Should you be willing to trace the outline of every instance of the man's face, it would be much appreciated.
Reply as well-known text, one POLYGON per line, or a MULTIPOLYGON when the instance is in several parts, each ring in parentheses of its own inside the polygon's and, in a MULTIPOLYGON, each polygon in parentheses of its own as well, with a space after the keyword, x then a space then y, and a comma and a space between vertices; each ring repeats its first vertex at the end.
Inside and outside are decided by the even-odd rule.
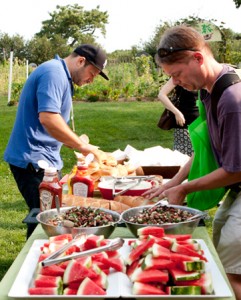
POLYGON ((161 66, 164 71, 167 75, 171 76, 175 85, 177 85, 181 86, 187 90, 192 91, 200 89, 202 86, 202 82, 200 65, 194 60, 190 59, 188 62, 168 64, 163 63, 161 66))
POLYGON ((79 86, 83 86, 83 85, 92 83, 94 80, 94 79, 100 72, 96 67, 91 64, 79 63, 81 64, 77 64, 75 69, 73 73, 72 74, 72 78, 74 83, 79 86))

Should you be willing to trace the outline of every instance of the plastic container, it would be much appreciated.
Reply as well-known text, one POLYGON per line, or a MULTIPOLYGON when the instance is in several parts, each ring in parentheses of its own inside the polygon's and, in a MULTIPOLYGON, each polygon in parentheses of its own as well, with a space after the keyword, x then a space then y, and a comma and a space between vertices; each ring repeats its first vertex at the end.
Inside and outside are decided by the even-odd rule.
POLYGON ((59 198, 60 206, 62 205, 62 187, 60 183, 59 182, 58 176, 56 168, 52 167, 49 167, 45 169, 45 171, 44 176, 42 181, 39 186, 40 202, 40 211, 50 210, 48 209, 56 208, 55 201, 56 194, 59 198))
POLYGON ((77 169, 75 174, 70 179, 70 189, 73 195, 77 196, 88 197, 93 197, 94 191, 94 182, 91 178, 88 171, 88 165, 78 162, 77 165, 77 169))

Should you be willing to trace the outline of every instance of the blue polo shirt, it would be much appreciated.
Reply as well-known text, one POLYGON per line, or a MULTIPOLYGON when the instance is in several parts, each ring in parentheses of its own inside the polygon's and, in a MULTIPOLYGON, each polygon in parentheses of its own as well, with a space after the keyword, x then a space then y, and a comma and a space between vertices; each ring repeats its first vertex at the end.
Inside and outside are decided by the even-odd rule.
POLYGON ((6 149, 4 155, 4 160, 9 163, 22 168, 26 168, 29 163, 32 163, 35 168, 38 168, 38 160, 43 159, 47 161, 50 165, 55 167, 59 170, 63 167, 63 163, 60 154, 62 143, 51 137, 39 121, 39 112, 51 112, 60 114, 67 123, 69 122, 72 99, 73 87, 70 75, 64 60, 57 56, 55 58, 42 64, 33 71, 27 80, 23 88, 19 101, 15 123, 6 149))

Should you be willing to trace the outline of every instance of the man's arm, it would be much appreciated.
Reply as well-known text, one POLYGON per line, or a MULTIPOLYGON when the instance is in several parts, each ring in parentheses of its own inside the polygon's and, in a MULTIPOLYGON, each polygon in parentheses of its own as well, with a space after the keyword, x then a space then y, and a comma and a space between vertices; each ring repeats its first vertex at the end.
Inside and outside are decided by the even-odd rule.
POLYGON ((64 120, 60 114, 48 112, 42 112, 40 113, 39 114, 39 118, 40 122, 50 135, 68 147, 77 150, 81 152, 85 155, 91 152, 95 155, 97 156, 98 150, 98 148, 90 144, 83 143, 76 133, 75 134, 64 120))

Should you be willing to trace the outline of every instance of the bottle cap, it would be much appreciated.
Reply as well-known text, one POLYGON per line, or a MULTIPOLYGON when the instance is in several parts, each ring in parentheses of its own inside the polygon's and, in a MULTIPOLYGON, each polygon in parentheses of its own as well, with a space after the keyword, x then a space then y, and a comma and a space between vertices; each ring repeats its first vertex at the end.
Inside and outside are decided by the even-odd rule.
POLYGON ((81 167, 80 166, 84 167, 88 167, 88 166, 85 162, 79 161, 77 161, 77 167, 81 167))
POLYGON ((49 167, 45 169, 45 172, 48 173, 56 173, 57 171, 58 170, 54 167, 49 167))

